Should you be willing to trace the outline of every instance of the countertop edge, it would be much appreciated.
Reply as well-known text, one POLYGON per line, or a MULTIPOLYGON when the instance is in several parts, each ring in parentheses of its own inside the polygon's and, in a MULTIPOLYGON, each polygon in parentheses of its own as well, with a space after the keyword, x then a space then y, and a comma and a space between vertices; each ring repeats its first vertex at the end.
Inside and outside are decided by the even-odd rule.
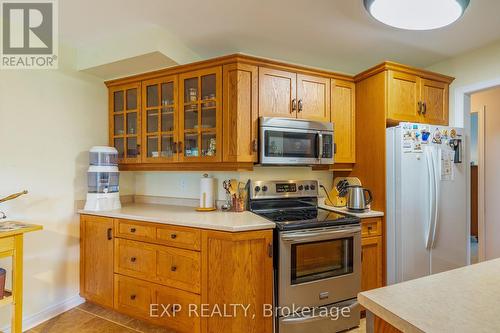
MULTIPOLYGON (((131 215, 120 213, 115 213, 112 211, 89 211, 81 209, 77 211, 78 214, 85 215, 101 216, 106 217, 124 219, 146 222, 164 224, 187 227, 210 230, 230 232, 239 232, 250 231, 269 230, 275 228, 275 224, 271 222, 245 226, 231 227, 218 224, 207 224, 187 223, 183 222, 166 220, 155 218, 136 216, 138 215, 131 215)), ((210 215, 210 212, 206 213, 210 215)))
POLYGON ((399 330, 403 332, 419 333, 423 333, 424 331, 415 326, 406 320, 398 316, 389 310, 372 300, 363 292, 358 294, 358 300, 359 304, 372 313, 376 316, 385 321, 399 330))
POLYGON ((327 205, 323 203, 319 203, 318 206, 320 208, 339 213, 358 217, 363 219, 364 218, 371 218, 382 217, 386 214, 384 212, 371 210, 366 212, 361 213, 357 213, 348 211, 347 210, 340 207, 335 207, 327 205))

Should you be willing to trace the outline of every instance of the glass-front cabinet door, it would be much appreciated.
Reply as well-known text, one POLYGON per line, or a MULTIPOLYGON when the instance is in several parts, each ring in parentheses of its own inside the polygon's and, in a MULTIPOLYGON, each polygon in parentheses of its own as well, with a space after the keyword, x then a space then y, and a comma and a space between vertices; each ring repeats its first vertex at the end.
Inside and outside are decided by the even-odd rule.
POLYGON ((212 68, 200 70, 182 74, 179 78, 180 90, 180 102, 179 106, 180 110, 179 137, 179 160, 186 162, 191 161, 220 162, 222 155, 222 69, 220 66, 212 68))
POLYGON ((179 146, 177 130, 178 124, 177 95, 177 76, 170 76, 143 82, 142 87, 143 117, 142 126, 144 142, 142 147, 143 161, 149 163, 174 162, 178 161, 178 152, 179 146))
POLYGON ((141 136, 140 129, 141 123, 140 119, 141 91, 141 83, 132 83, 118 86, 110 87, 109 91, 110 111, 110 145, 115 147, 118 151, 119 164, 136 163, 140 163, 140 152, 141 136))

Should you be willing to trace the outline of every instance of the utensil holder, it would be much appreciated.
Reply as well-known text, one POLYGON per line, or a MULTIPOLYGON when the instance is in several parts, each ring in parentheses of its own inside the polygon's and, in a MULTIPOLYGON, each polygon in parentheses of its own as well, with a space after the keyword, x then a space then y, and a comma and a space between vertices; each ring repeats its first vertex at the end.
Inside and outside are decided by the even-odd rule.
POLYGON ((232 206, 232 210, 235 212, 241 212, 245 211, 246 207, 245 202, 243 199, 234 197, 233 199, 232 206))

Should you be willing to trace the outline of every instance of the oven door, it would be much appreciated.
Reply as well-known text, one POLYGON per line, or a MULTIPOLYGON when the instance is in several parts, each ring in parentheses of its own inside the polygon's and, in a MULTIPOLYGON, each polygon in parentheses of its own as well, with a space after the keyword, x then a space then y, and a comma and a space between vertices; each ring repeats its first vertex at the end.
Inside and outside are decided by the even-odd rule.
POLYGON ((329 228, 323 228, 284 232, 279 234, 279 260, 278 303, 279 307, 305 306, 321 306, 355 298, 360 290, 361 256, 361 243, 360 234, 361 230, 360 225, 329 228))
POLYGON ((302 165, 321 164, 322 156, 324 155, 323 148, 324 146, 322 140, 323 138, 322 131, 301 129, 270 127, 260 127, 260 164, 268 164, 291 165, 289 164, 302 165))

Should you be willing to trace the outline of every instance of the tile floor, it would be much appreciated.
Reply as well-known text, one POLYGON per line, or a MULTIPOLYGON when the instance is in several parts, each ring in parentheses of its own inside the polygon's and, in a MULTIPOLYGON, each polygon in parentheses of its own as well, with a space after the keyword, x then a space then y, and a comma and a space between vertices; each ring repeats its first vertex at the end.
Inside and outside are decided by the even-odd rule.
MULTIPOLYGON (((175 333, 162 327, 155 326, 105 308, 89 303, 85 303, 45 322, 27 331, 27 333, 121 333, 175 333)), ((360 327, 349 331, 349 333, 365 333, 365 319, 362 319, 360 327)))

